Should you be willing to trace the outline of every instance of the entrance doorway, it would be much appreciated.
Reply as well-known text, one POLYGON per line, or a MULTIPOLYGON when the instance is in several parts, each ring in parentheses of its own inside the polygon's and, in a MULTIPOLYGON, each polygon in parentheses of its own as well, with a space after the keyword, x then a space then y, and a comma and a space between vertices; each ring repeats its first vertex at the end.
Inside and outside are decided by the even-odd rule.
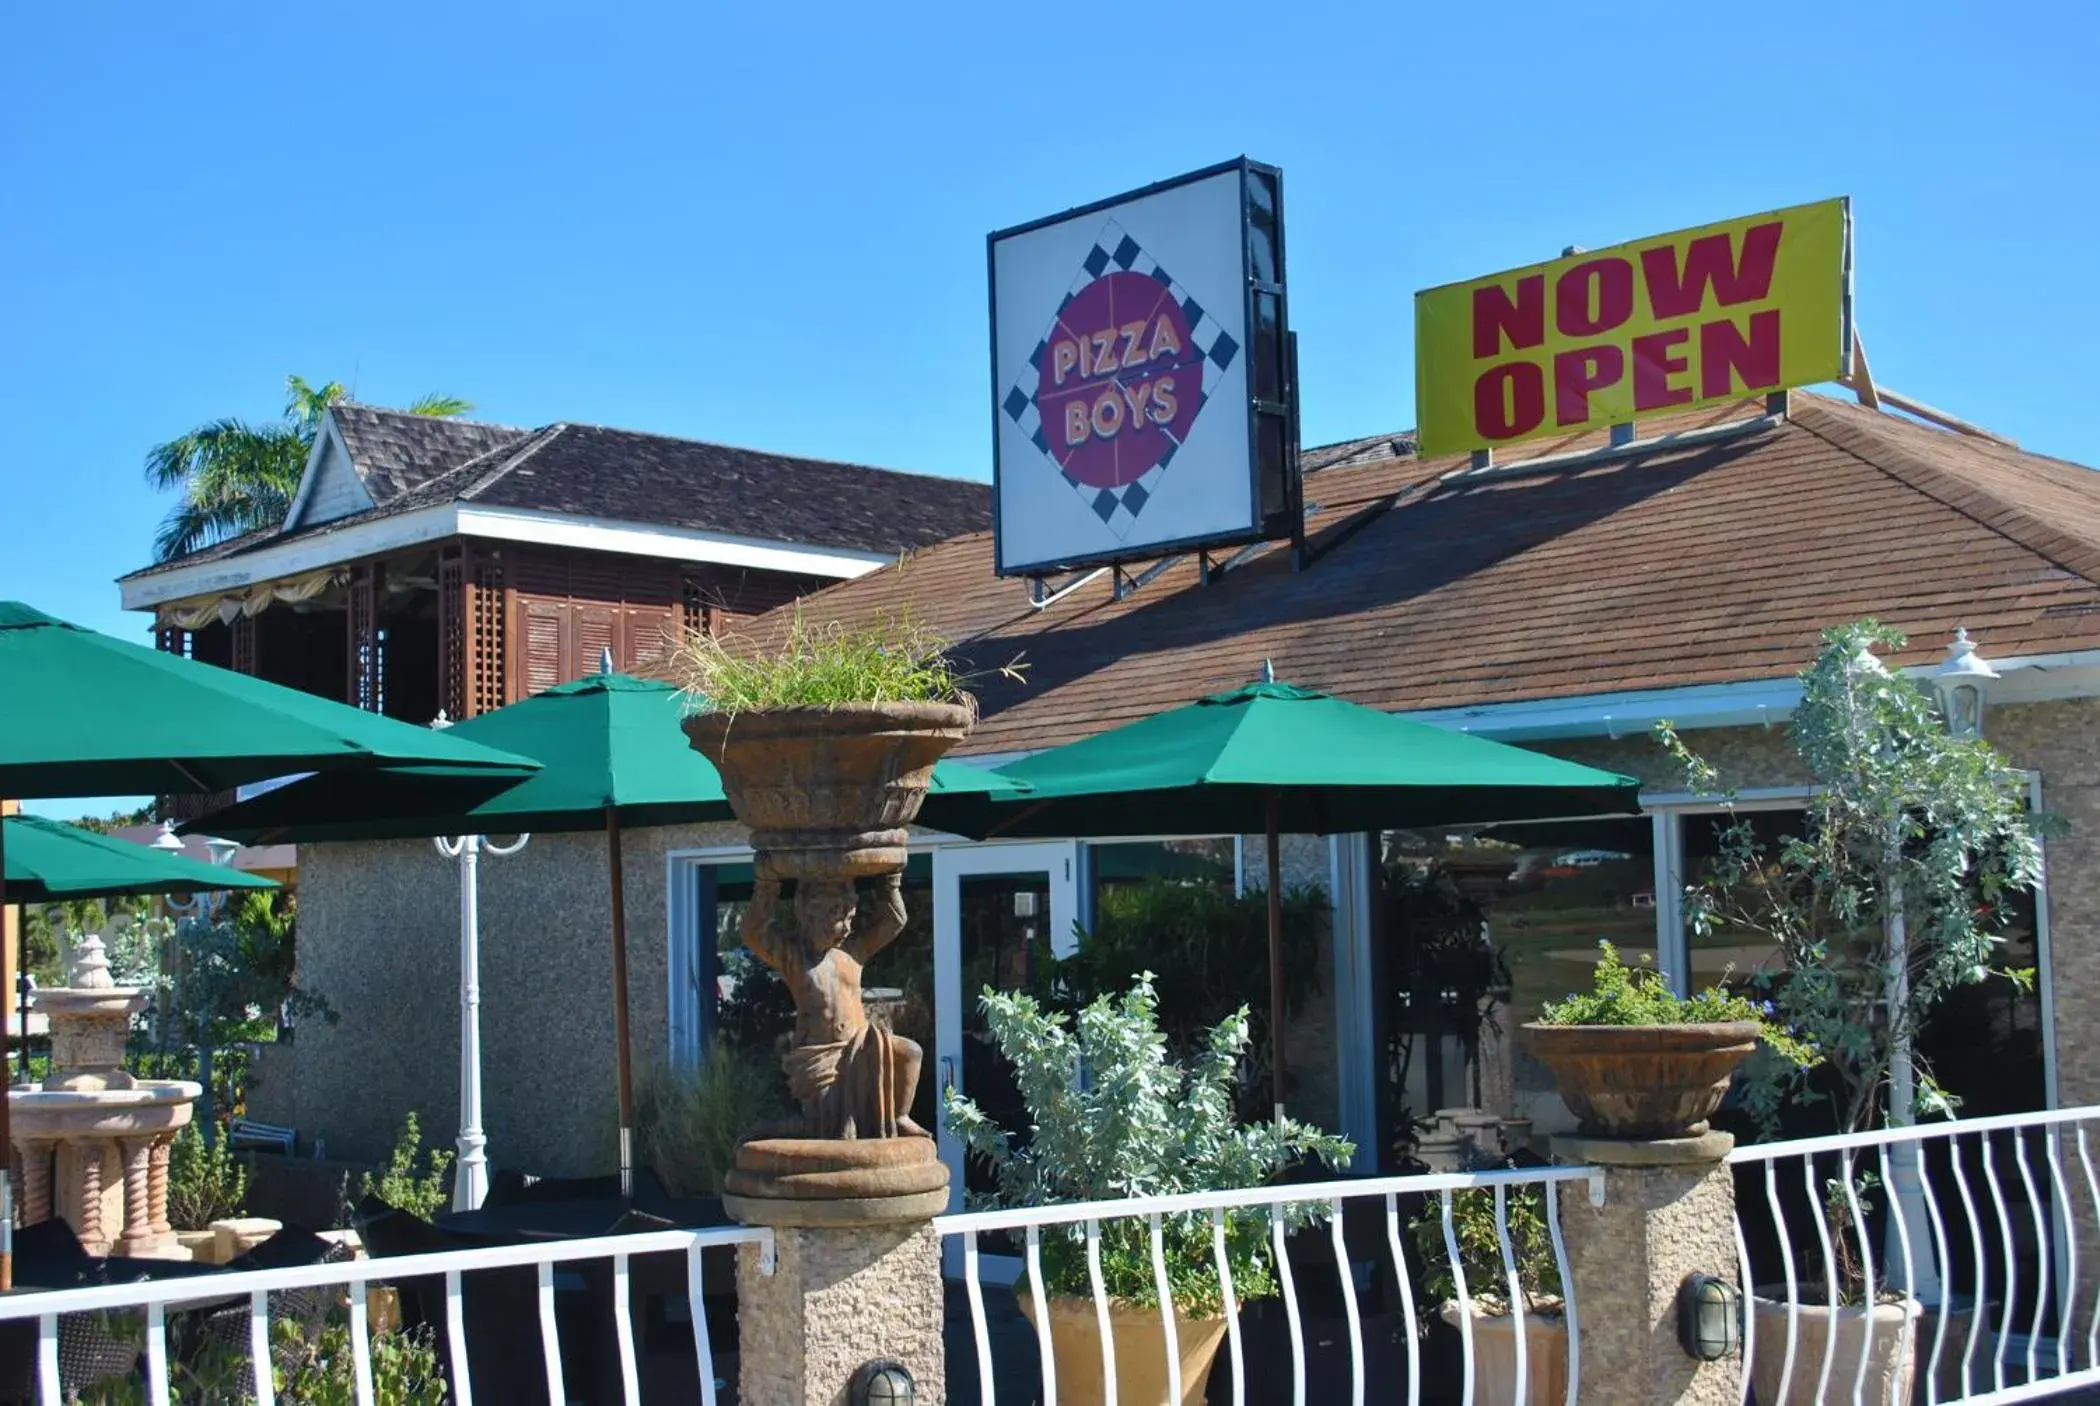
MULTIPOLYGON (((1008 1128, 1027 1125, 1010 1068, 989 1038, 977 996, 987 986, 1000 990, 1027 990, 1047 956, 1069 957, 1077 944, 1079 848, 1074 842, 943 848, 934 853, 934 954, 937 1082, 971 1096, 994 1119, 1008 1128)), ((982 1192, 992 1187, 989 1171, 966 1163, 962 1148, 942 1122, 939 1134, 940 1152, 951 1173, 951 1208, 961 1210, 965 1189, 982 1192)), ((1018 1260, 1003 1256, 1004 1263, 984 1263, 985 1275, 1010 1280, 1018 1273, 1018 1260)), ((943 1247, 949 1274, 960 1273, 960 1247, 952 1242, 943 1247)))

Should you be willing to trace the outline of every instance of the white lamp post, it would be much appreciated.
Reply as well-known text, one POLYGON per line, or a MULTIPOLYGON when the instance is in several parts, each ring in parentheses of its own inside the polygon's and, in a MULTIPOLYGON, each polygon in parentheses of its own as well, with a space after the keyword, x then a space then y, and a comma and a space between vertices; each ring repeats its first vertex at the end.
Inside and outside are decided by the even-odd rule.
MULTIPOLYGON (((487 1195, 488 1181, 485 1132, 482 1126, 478 958, 478 859, 483 852, 502 858, 519 853, 531 837, 522 833, 509 846, 492 845, 485 836, 469 835, 432 841, 439 853, 458 862, 460 901, 460 1123, 458 1131, 453 1210, 477 1210, 487 1195)), ((441 711, 432 728, 450 727, 450 721, 441 711)))
MULTIPOLYGON (((1977 739, 1982 736, 1990 682, 2001 676, 1979 653, 1964 628, 1958 627, 1945 661, 1933 676, 1947 730, 1956 738, 1977 739)), ((1904 1286, 1923 1299, 1935 1299, 1941 1290, 1923 1190, 1921 1157, 1916 1142, 1896 1147, 1891 1167, 1897 1214, 1910 1231, 1911 1250, 1917 1254, 1911 1283, 1904 1286)), ((1890 1075, 1890 1122, 1899 1127, 1912 1123, 1916 1081, 1912 1046, 1908 1038, 1900 1038, 1892 1051, 1890 1075)), ((1891 965, 1889 998, 1892 1011, 1906 1008, 1909 997, 1906 916, 1900 903, 1893 905, 1886 924, 1891 965)), ((1900 1251, 1896 1224, 1891 1223, 1887 1249, 1893 1257, 1900 1251)))

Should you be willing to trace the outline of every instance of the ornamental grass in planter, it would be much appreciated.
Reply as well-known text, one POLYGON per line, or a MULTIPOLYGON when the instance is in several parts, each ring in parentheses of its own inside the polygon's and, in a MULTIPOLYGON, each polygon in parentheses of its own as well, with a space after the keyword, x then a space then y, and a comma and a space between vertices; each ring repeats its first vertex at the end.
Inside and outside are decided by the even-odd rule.
POLYGON ((1587 1136, 1639 1139, 1700 1137, 1726 1094, 1734 1070, 1765 1041, 1782 1058, 1812 1058, 1789 1034, 1765 1021, 1765 1008, 1717 986, 1679 997, 1650 965, 1626 966, 1611 943, 1602 942, 1591 991, 1544 1004, 1540 1020, 1525 1025, 1532 1053, 1552 1071, 1559 1093, 1587 1136))
MULTIPOLYGON (((1240 1124, 1234 1112, 1236 1067, 1251 1039, 1245 1007, 1212 1027, 1201 1050, 1184 1064, 1170 1057, 1150 974, 1143 974, 1124 994, 1099 996, 1073 1017, 1046 1011, 1029 995, 985 990, 981 999, 991 1036, 1011 1064, 1030 1122, 1025 1136, 998 1126, 971 1100, 949 1091, 944 1109, 948 1125, 997 1175, 997 1191, 975 1200, 981 1206, 1031 1206, 1262 1186, 1303 1158, 1341 1168, 1355 1152, 1349 1142, 1293 1121, 1240 1124)), ((1100 1229, 1100 1263, 1115 1357, 1117 1400, 1125 1406, 1167 1406, 1161 1309, 1145 1218, 1108 1221, 1100 1229)), ((1061 1401, 1083 1404, 1105 1400, 1101 1347, 1082 1226, 1044 1227, 1041 1239, 1042 1288, 1061 1401)), ((1182 1403, 1202 1403, 1213 1360, 1225 1333, 1223 1289, 1214 1258, 1210 1215, 1197 1213, 1163 1218, 1163 1249, 1181 1359, 1182 1403)), ((1271 1212, 1258 1208, 1225 1212, 1226 1257, 1235 1298, 1242 1303, 1279 1293, 1270 1250, 1271 1212)), ((1286 1230, 1326 1219, 1327 1206, 1320 1202, 1277 1208, 1286 1230)), ((1033 1320, 1038 1312, 1027 1275, 1015 1287, 1022 1312, 1033 1320)))

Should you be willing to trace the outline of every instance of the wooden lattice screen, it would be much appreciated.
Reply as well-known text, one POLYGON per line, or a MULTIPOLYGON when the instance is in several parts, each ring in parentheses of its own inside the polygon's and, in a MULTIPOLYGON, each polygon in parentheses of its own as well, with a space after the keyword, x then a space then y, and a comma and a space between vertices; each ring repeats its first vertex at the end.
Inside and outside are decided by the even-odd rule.
POLYGON ((468 628, 465 643, 466 685, 464 717, 498 709, 511 700, 505 692, 506 626, 504 571, 502 561, 477 554, 471 561, 465 603, 468 628))
POLYGON ((382 710, 381 655, 379 636, 379 604, 383 568, 376 562, 353 568, 348 590, 347 651, 347 701, 356 707, 375 712, 382 710))
POLYGON ((258 619, 243 612, 236 616, 230 624, 231 640, 231 666, 235 672, 255 677, 259 672, 258 619))

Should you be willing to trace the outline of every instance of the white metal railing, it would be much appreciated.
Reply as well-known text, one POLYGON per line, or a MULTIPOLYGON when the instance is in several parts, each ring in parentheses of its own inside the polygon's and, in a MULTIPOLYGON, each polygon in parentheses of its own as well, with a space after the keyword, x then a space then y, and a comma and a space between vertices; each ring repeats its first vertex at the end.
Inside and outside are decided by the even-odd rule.
MULTIPOLYGON (((1362 1406, 1368 1396, 1415 1405, 1436 1397, 1425 1393, 1425 1332, 1402 1219, 1402 1202, 1420 1201, 1441 1224, 1443 1259, 1456 1293, 1462 1401, 1474 1402, 1480 1356, 1472 1310, 1477 1295, 1506 1300, 1511 1308, 1516 1406, 1554 1406, 1532 1398, 1526 1304, 1509 1218, 1512 1195, 1540 1187, 1553 1257, 1564 1289, 1566 1403, 1574 1406, 1580 1379, 1577 1305, 1561 1229, 1556 1185, 1588 1180, 1592 1199, 1601 1197, 1603 1181, 1588 1167, 1542 1167, 1341 1181, 972 1212, 938 1218, 935 1229, 960 1241, 981 1402, 995 1406, 999 1379, 988 1319, 981 1234, 1021 1235, 1021 1275, 1031 1299, 1042 1406, 1059 1400, 1042 1246, 1045 1229, 1083 1242, 1107 1406, 1117 1406, 1115 1350, 1101 1259, 1103 1226, 1126 1220, 1144 1224, 1161 1327, 1168 1401, 1179 1402, 1183 1391, 1177 1320, 1167 1266, 1166 1231, 1173 1222, 1200 1232, 1207 1222, 1211 1258, 1219 1278, 1233 1403, 1247 1406, 1247 1362, 1227 1248, 1227 1214, 1238 1211, 1267 1213, 1270 1253, 1289 1328, 1292 1406, 1307 1406, 1308 1348, 1299 1295, 1286 1249, 1285 1208, 1309 1208, 1325 1214, 1348 1340, 1350 1406, 1362 1406), (1358 1288, 1345 1237, 1345 1213, 1352 1202, 1383 1213, 1383 1256, 1394 1272, 1406 1354, 1407 1384, 1370 1381, 1358 1288), (1453 1198, 1467 1190, 1492 1193, 1501 1271, 1495 1282, 1468 1284, 1453 1198)), ((1009 1362, 1009 1382, 1028 1369, 1009 1362)))
POLYGON ((38 1406, 59 1406, 65 1399, 60 1378, 59 1321, 67 1315, 144 1309, 147 1403, 169 1406, 171 1380, 167 1313, 249 1300, 249 1368, 257 1406, 274 1406, 269 1295, 282 1291, 345 1288, 356 1398, 360 1406, 375 1404, 367 1288, 423 1278, 443 1278, 445 1305, 445 1332, 452 1403, 473 1406, 463 1274, 526 1266, 537 1269, 537 1319, 549 1400, 566 1400, 556 1316, 555 1266, 609 1260, 611 1267, 613 1322, 624 1404, 639 1403, 638 1369, 630 1303, 630 1262, 634 1256, 683 1252, 701 1401, 717 1406, 712 1345, 703 1307, 703 1250, 750 1243, 762 1247, 761 1271, 772 1273, 773 1232, 759 1227, 725 1226, 661 1231, 334 1262, 324 1264, 0 1296, 0 1321, 36 1320, 38 1406))
POLYGON ((2041 1398, 2100 1381, 2100 1185, 2090 1133, 2100 1121, 2100 1106, 1953 1121, 1737 1148, 1728 1159, 1738 1169, 1737 1248, 1745 1291, 1744 1376, 1761 1406, 1838 1402, 1872 1406, 1899 1399, 1935 1402, 2010 1402, 2041 1398))

